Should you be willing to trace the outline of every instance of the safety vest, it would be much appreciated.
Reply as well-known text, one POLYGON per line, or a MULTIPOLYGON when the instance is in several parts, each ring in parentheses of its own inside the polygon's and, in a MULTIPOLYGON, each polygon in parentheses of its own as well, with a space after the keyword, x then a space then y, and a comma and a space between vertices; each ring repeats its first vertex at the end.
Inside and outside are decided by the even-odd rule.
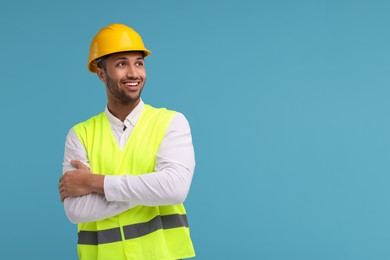
MULTIPOLYGON (((183 204, 166 206, 138 206, 130 209, 118 215, 96 222, 82 223, 78 225, 78 252, 80 260, 169 260, 193 257, 195 255, 190 236, 185 208, 183 204)), ((75 132, 85 147, 93 174, 116 175, 130 174, 135 175, 149 173, 154 171, 156 153, 168 127, 176 112, 163 109, 157 109, 146 105, 123 150, 122 151, 118 145, 113 134, 106 114, 102 113, 73 127, 75 132)))

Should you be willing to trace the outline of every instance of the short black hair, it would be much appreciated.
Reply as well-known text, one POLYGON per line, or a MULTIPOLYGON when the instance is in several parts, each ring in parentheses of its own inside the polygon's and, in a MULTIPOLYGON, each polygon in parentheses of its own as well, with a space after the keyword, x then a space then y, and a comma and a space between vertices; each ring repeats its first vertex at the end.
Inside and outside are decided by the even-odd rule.
POLYGON ((97 67, 101 68, 105 70, 105 63, 104 61, 111 55, 109 54, 104 56, 103 56, 96 59, 95 60, 95 61, 97 65, 97 67))
MULTIPOLYGON (((105 70, 106 68, 105 64, 105 60, 111 55, 117 53, 111 53, 113 54, 108 54, 98 58, 94 60, 97 65, 97 67, 101 68, 105 70)), ((147 52, 141 51, 130 51, 131 52, 140 52, 142 55, 144 59, 147 54, 145 53, 147 52)), ((129 51, 125 51, 121 52, 116 52, 118 53, 122 53, 129 52, 129 51)))

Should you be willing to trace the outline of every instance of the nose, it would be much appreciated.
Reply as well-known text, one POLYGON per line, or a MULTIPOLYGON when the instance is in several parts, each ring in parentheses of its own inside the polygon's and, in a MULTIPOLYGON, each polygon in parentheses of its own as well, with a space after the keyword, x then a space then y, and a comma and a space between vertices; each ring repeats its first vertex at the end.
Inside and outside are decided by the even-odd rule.
POLYGON ((135 66, 134 65, 131 65, 127 66, 127 71, 126 76, 129 78, 137 78, 138 76, 137 70, 135 66))

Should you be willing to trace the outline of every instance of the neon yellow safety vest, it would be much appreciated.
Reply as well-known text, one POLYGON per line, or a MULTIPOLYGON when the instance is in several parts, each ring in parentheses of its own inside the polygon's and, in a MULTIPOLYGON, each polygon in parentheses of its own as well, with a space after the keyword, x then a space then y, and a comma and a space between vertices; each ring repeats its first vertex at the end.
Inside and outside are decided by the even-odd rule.
MULTIPOLYGON (((96 222, 82 223, 78 225, 78 253, 81 260, 169 260, 193 257, 195 254, 191 240, 184 206, 182 204, 167 206, 138 206, 130 209, 118 215, 96 222)), ((156 153, 168 127, 176 112, 165 109, 156 109, 146 104, 142 113, 124 149, 120 149, 115 139, 105 112, 73 127, 75 132, 85 147, 88 157, 92 172, 96 174, 113 175, 121 175, 126 174, 137 175, 154 172, 156 153)))

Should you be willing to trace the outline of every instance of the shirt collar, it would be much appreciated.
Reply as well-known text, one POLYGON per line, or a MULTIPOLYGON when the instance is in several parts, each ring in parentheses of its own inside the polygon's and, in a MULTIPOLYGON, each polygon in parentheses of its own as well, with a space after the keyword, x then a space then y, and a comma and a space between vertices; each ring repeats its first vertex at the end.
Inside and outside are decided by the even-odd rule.
POLYGON ((123 128, 124 126, 128 127, 130 125, 135 126, 135 125, 139 118, 142 112, 144 107, 144 103, 141 98, 139 103, 130 113, 125 119, 124 122, 123 122, 117 118, 109 111, 107 106, 106 105, 105 112, 105 113, 111 125, 112 124, 114 126, 123 128))

